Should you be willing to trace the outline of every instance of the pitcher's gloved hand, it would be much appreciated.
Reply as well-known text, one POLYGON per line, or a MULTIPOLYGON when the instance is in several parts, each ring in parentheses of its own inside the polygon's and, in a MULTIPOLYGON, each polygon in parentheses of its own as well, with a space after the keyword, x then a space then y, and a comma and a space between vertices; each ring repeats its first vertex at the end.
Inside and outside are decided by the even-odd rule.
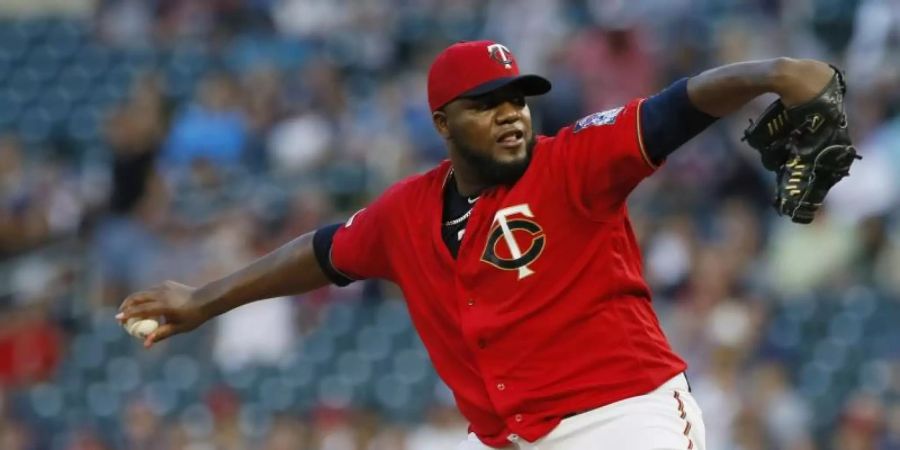
POLYGON ((790 216, 793 222, 810 223, 831 187, 847 175, 854 160, 860 158, 849 137, 843 99, 846 88, 841 72, 836 69, 833 78, 817 97, 804 104, 786 109, 779 99, 770 105, 758 119, 745 130, 743 139, 760 152, 764 166, 777 174, 776 196, 774 206, 779 214, 790 216))

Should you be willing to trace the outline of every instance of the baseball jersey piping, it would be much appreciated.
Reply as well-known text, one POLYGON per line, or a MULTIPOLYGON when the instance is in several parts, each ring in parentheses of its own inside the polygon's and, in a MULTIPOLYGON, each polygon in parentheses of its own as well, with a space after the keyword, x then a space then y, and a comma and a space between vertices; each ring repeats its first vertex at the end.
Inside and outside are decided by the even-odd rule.
POLYGON ((329 248, 328 257, 329 263, 331 267, 336 272, 340 275, 344 277, 353 281, 359 281, 359 279, 355 277, 349 275, 337 268, 333 261, 332 254, 332 248, 329 248))
POLYGON ((635 120, 637 124, 636 128, 637 130, 637 138, 639 146, 640 151, 643 158, 650 168, 656 170, 659 166, 653 162, 646 151, 643 139, 643 133, 641 121, 641 116, 640 112, 645 100, 643 98, 638 104, 636 112, 636 116, 635 120))

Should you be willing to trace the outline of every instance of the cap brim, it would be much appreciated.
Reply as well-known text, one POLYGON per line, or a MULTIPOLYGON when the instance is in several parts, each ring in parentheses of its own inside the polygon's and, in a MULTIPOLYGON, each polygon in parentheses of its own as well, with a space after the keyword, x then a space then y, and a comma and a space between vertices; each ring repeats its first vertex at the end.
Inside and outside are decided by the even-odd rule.
POLYGON ((552 87, 550 81, 540 76, 531 74, 499 78, 484 83, 463 93, 458 97, 473 97, 485 94, 509 85, 514 85, 519 88, 525 96, 535 96, 544 94, 550 91, 552 87))

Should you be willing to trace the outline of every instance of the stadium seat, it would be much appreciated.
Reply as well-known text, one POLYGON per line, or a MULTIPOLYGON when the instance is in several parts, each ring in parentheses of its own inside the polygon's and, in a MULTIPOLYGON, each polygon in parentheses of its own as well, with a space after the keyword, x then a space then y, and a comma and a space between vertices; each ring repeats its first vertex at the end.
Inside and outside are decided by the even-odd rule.
POLYGON ((164 382, 158 381, 151 381, 143 385, 142 392, 142 398, 156 415, 163 416, 175 411, 179 401, 179 396, 175 389, 164 382))
POLYGON ((343 352, 338 358, 336 366, 336 374, 341 377, 347 380, 354 385, 360 385, 369 381, 372 375, 372 369, 370 363, 358 353, 354 351, 343 352))
POLYGON ((164 379, 169 385, 184 391, 189 391, 196 390, 200 376, 200 369, 196 360, 186 355, 175 355, 165 361, 163 365, 163 375, 164 379))
POLYGON ((391 334, 395 335, 412 327, 408 311, 402 301, 395 300, 393 301, 386 301, 380 304, 376 313, 375 322, 379 328, 391 334))
POLYGON ((207 438, 213 434, 215 422, 213 415, 207 406, 202 403, 193 403, 186 406, 179 415, 179 421, 182 425, 189 438, 196 440, 207 438))
POLYGON ((30 388, 29 395, 31 402, 31 408, 33 412, 43 419, 47 419, 59 417, 62 413, 65 406, 64 396, 62 390, 56 385, 52 384, 42 383, 30 388))
POLYGON ((309 360, 321 365, 333 360, 335 353, 335 346, 332 337, 324 333, 315 333, 308 338, 303 344, 303 353, 309 360))
POLYGON ((259 382, 257 398, 261 405, 268 410, 282 412, 288 411, 294 408, 298 391, 282 377, 268 377, 259 382))
POLYGON ((102 382, 95 382, 88 385, 85 394, 86 404, 91 414, 100 417, 109 417, 118 414, 121 408, 119 394, 107 384, 102 382))
POLYGON ((260 439, 269 429, 271 425, 271 416, 269 412, 260 405, 252 403, 246 403, 241 406, 239 414, 239 428, 242 434, 252 441, 260 439))
POLYGON ((371 362, 375 362, 383 360, 388 357, 392 349, 391 338, 381 327, 367 326, 358 331, 356 337, 357 343, 356 347, 359 353, 362 358, 371 362))
POLYGON ((72 358, 80 369, 85 370, 99 368, 102 364, 106 356, 103 342, 89 334, 80 334, 73 338, 70 345, 70 353, 72 358))
POLYGON ((288 361, 280 367, 280 374, 285 383, 292 387, 299 388, 311 385, 314 381, 316 377, 316 363, 313 361, 301 355, 293 355, 288 361))
POLYGON ((430 365, 427 355, 423 351, 416 349, 406 349, 395 354, 393 362, 393 372, 396 377, 405 383, 410 384, 421 383, 427 379, 430 365))
POLYGON ((121 393, 131 392, 138 388, 142 380, 142 373, 139 364, 134 358, 127 356, 119 356, 108 361, 106 365, 106 379, 111 388, 121 393))

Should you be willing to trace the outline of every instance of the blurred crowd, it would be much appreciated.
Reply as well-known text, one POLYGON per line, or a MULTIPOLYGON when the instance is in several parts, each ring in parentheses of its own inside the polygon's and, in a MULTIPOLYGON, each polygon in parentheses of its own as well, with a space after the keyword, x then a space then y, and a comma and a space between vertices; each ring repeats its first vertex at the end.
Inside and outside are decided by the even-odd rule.
MULTIPOLYGON (((81 40, 70 46, 22 31, 22 50, 0 49, 0 54, 0 231, 0 450, 176 449, 453 450, 467 429, 444 386, 426 372, 408 385, 428 388, 420 409, 385 410, 382 403, 345 398, 324 379, 302 411, 289 404, 267 409, 244 398, 237 373, 282 369, 323 335, 367 345, 371 338, 339 321, 335 306, 389 311, 401 304, 395 287, 374 281, 254 304, 232 312, 188 336, 146 352, 113 324, 113 313, 126 294, 171 279, 195 285, 220 277, 302 233, 342 220, 401 177, 426 169, 446 157, 442 141, 432 129, 424 80, 433 55, 455 40, 485 38, 504 42, 516 55, 523 70, 546 75, 555 86, 548 96, 529 100, 538 130, 548 135, 584 115, 652 94, 674 80, 726 63, 779 56, 818 58, 847 70, 850 133, 864 158, 831 194, 822 214, 809 226, 794 225, 771 210, 773 180, 751 148, 740 141, 743 129, 774 97, 766 96, 689 142, 633 194, 629 204, 659 316, 675 349, 688 360, 691 384, 704 413, 710 450, 900 450, 900 335, 892 326, 900 317, 900 225, 897 214, 900 161, 900 1, 894 0, 245 0, 97 0, 39 15, 57 1, 11 2, 0 28, 28 31, 31 23, 64 21, 81 40), (160 407, 161 393, 210 370, 218 375, 187 386, 195 398, 180 406, 160 407), (67 102, 63 112, 35 107, 52 93, 67 102), (159 365, 169 385, 141 383, 159 365), (80 87, 71 71, 96 84, 80 87), (46 76, 48 58, 61 66, 46 76), (7 99, 22 107, 11 114, 7 99)), ((407 368, 422 350, 404 341, 401 354, 380 356, 407 368)), ((339 369, 355 360, 332 348, 322 365, 339 369)), ((390 402, 394 387, 377 385, 375 396, 390 402)))

